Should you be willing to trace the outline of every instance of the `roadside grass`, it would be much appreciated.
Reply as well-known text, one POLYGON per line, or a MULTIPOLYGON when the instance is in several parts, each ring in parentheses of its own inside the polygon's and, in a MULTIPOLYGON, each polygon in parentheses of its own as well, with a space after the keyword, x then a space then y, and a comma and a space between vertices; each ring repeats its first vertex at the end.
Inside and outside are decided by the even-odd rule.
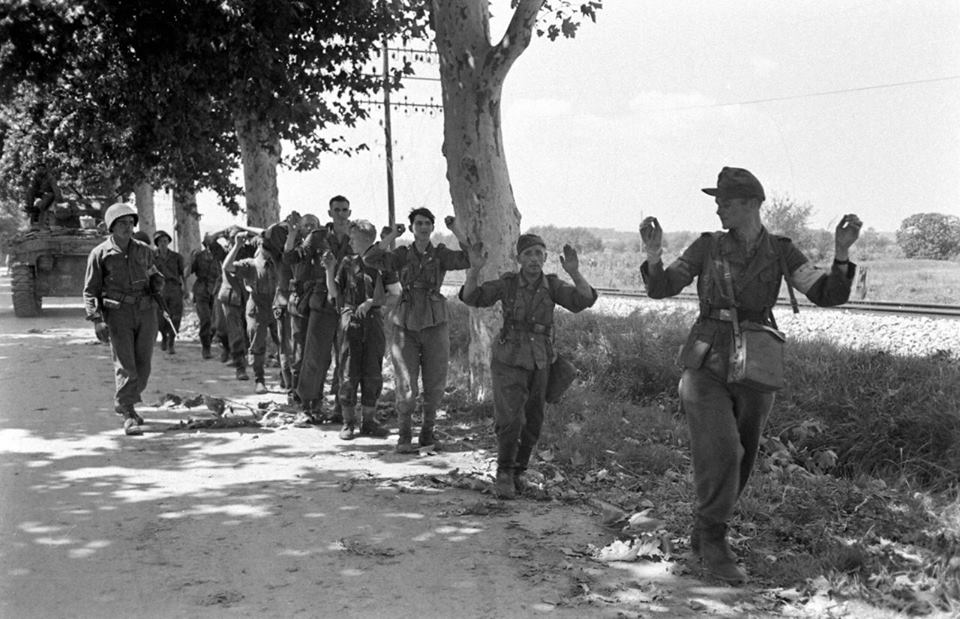
POLYGON ((889 259, 885 260, 864 261, 861 266, 867 270, 867 291, 866 300, 879 301, 897 301, 954 305, 960 303, 960 260, 922 260, 889 259))
MULTIPOLYGON (((780 393, 764 437, 758 464, 731 525, 731 542, 759 586, 796 590, 803 600, 819 593, 868 603, 875 608, 907 613, 960 612, 960 360, 947 354, 905 358, 879 351, 839 349, 827 340, 792 341, 786 350, 790 385, 780 393)), ((676 388, 680 373, 674 361, 693 319, 687 310, 670 312, 638 311, 624 318, 587 312, 578 315, 557 312, 557 346, 581 371, 580 379, 559 404, 550 406, 534 465, 548 481, 566 488, 559 496, 604 501, 628 512, 648 509, 662 522, 670 541, 664 552, 677 554, 688 545, 693 499, 686 422, 678 412, 676 388)), ((454 300, 450 303, 452 335, 451 383, 465 383, 466 307, 454 300)), ((475 421, 493 412, 488 403, 470 413, 475 421)), ((484 444, 493 449, 492 425, 484 444)), ((471 407, 461 402, 456 406, 463 414, 471 407)))
MULTIPOLYGON (((899 301, 911 303, 954 304, 960 303, 960 260, 917 260, 898 258, 859 260, 854 254, 853 259, 862 270, 866 269, 866 292, 856 291, 856 299, 863 293, 866 301, 899 301)), ((643 289, 639 266, 646 256, 638 252, 607 252, 585 253, 581 259, 581 269, 585 276, 594 286, 604 288, 643 289)), ((679 255, 675 252, 666 251, 664 255, 664 264, 669 264, 679 255)), ((695 293, 695 286, 691 285, 685 291, 695 293)), ((829 261, 819 265, 824 268, 829 268, 829 261)), ((558 273, 561 267, 558 262, 555 266, 558 273)), ((786 289, 780 291, 786 299, 786 289)))

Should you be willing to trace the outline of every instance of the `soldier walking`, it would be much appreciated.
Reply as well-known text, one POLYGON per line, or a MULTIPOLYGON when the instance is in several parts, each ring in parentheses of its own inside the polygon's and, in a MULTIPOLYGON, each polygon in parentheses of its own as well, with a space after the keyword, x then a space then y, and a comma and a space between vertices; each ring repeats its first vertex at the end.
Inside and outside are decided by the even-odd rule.
POLYGON ((134 405, 140 402, 151 372, 152 353, 158 329, 157 305, 153 296, 161 294, 164 280, 154 263, 154 251, 147 245, 131 237, 138 220, 137 210, 126 203, 116 203, 107 209, 104 220, 110 236, 90 252, 86 268, 83 296, 87 319, 93 321, 96 337, 111 346, 115 378, 114 410, 124 418, 123 427, 127 435, 141 435, 143 419, 136 411, 134 405))

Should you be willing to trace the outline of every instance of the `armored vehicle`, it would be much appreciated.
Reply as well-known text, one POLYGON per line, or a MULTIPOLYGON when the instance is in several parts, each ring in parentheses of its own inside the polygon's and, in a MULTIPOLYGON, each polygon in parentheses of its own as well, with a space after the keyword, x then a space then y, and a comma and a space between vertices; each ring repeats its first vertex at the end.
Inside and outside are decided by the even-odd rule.
POLYGON ((8 249, 14 312, 17 317, 32 317, 41 315, 43 297, 78 297, 82 294, 87 258, 92 249, 105 239, 105 233, 101 228, 68 228, 40 229, 21 232, 12 239, 8 249))

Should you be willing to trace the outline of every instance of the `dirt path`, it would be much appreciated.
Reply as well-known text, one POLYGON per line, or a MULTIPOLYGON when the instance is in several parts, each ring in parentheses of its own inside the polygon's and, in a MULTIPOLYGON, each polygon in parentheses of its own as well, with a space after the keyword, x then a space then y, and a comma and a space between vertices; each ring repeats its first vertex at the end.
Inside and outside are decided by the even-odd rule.
MULTIPOLYGON (((658 616, 741 615, 744 592, 676 576, 673 562, 602 564, 589 558, 590 545, 603 546, 614 539, 589 505, 530 501, 499 502, 482 488, 458 488, 452 470, 476 480, 490 478, 492 454, 471 450, 413 457, 392 454, 395 438, 339 441, 334 426, 168 430, 182 420, 213 417, 205 408, 142 408, 149 423, 144 437, 124 437, 111 405, 112 379, 108 347, 98 345, 76 302, 47 302, 47 317, 17 320, 10 309, 8 292, 0 285, 0 540, 0 617, 205 617, 209 616, 400 617, 658 616)), ((155 403, 167 392, 187 397, 204 393, 250 404, 281 399, 279 392, 253 397, 251 383, 236 383, 230 370, 214 360, 201 361, 197 343, 184 342, 174 357, 157 351, 146 403, 155 403)))

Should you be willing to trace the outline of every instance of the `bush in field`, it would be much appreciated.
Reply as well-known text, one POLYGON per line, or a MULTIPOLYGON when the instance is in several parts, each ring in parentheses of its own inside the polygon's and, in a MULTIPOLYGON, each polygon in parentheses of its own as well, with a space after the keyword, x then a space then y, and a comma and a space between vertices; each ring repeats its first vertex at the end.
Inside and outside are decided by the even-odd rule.
POLYGON ((960 254, 960 219, 956 216, 937 213, 918 213, 910 216, 903 220, 896 234, 897 243, 902 249, 907 258, 922 258, 940 260, 947 260, 960 254))
POLYGON ((561 252, 564 245, 569 244, 575 248, 578 253, 599 252, 603 250, 603 243, 601 239, 584 227, 566 228, 560 228, 552 226, 539 226, 531 227, 527 232, 541 236, 545 241, 548 251, 555 253, 561 252))
POLYGON ((808 229, 808 222, 814 207, 809 203, 800 203, 788 196, 773 196, 762 206, 761 215, 765 227, 770 232, 788 237, 799 242, 808 229))

